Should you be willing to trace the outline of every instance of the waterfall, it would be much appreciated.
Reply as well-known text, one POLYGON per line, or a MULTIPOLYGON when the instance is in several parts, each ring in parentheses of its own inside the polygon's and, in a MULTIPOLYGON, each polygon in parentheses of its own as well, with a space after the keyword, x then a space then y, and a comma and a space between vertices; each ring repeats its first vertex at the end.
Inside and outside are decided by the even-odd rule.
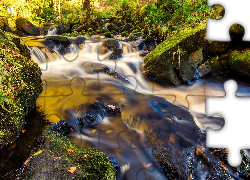
POLYGON ((57 32, 56 28, 52 28, 54 29, 49 29, 47 35, 48 36, 52 36, 57 35, 56 32, 57 32))
POLYGON ((131 44, 127 42, 121 42, 123 51, 123 54, 128 54, 132 52, 133 52, 131 44))

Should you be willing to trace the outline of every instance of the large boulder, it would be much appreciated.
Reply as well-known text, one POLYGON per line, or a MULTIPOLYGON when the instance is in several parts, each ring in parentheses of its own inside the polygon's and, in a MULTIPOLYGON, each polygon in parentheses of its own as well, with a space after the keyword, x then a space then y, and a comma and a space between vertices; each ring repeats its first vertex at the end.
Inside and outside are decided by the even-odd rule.
POLYGON ((16 169, 15 171, 8 174, 10 179, 39 179, 42 177, 47 177, 44 179, 115 179, 115 171, 110 161, 107 156, 103 153, 99 151, 94 148, 89 149, 85 149, 77 145, 72 143, 67 137, 57 132, 47 130, 39 139, 45 139, 44 142, 40 142, 39 150, 35 149, 35 150, 27 159, 20 168, 16 169))
POLYGON ((25 18, 20 17, 16 19, 16 28, 24 33, 28 35, 37 36, 41 35, 40 34, 40 29, 32 24, 31 22, 25 19, 25 18))
POLYGON ((197 26, 192 28, 187 28, 180 31, 176 34, 170 37, 160 44, 149 54, 144 58, 144 72, 148 77, 150 79, 159 83, 163 85, 168 84, 173 84, 177 86, 184 82, 187 82, 193 78, 195 74, 197 67, 202 60, 202 52, 200 49, 204 46, 206 42, 205 35, 206 22, 204 21, 197 26))
POLYGON ((4 32, 0 30, 0 45, 4 51, 0 51, 0 59, 1 57, 0 65, 1 69, 0 70, 0 148, 10 144, 19 136, 24 125, 25 115, 29 112, 34 108, 36 104, 36 100, 42 91, 41 71, 39 67, 35 62, 31 60, 30 52, 26 46, 20 43, 20 38, 14 35, 9 35, 7 36, 4 32))

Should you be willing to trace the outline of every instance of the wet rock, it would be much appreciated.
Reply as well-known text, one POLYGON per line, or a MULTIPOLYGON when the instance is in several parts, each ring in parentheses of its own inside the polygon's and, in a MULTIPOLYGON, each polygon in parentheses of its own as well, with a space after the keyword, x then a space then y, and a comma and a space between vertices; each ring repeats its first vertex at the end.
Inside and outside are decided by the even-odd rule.
POLYGON ((210 73, 211 71, 211 65, 210 67, 209 63, 204 63, 200 65, 197 69, 197 70, 199 73, 199 77, 201 78, 210 73))
POLYGON ((90 149, 85 149, 78 146, 70 142, 70 141, 67 137, 55 132, 48 131, 45 135, 46 141, 42 147, 29 157, 27 159, 20 168, 12 172, 8 177, 12 179, 77 179, 115 179, 115 172, 110 161, 103 153, 92 148, 90 149), (72 171, 69 170, 72 169, 72 171))
POLYGON ((173 84, 177 86, 184 82, 186 82, 194 77, 196 69, 189 59, 189 55, 195 52, 203 47, 205 43, 205 33, 206 23, 204 22, 199 25, 193 28, 184 29, 173 36, 167 39, 159 45, 149 54, 144 58, 145 67, 144 67, 147 77, 153 81, 157 82, 163 85, 166 84, 173 84))
POLYGON ((63 135, 65 135, 70 132, 70 125, 69 127, 68 121, 64 120, 60 120, 60 121, 54 124, 48 128, 48 129, 59 132, 60 133, 63 135))
POLYGON ((16 25, 17 29, 21 31, 26 34, 34 36, 39 36, 40 34, 40 29, 32 24, 31 22, 21 17, 20 17, 16 19, 16 25))
POLYGON ((145 45, 145 40, 140 38, 138 40, 130 42, 130 43, 131 44, 132 48, 135 48, 139 51, 143 51, 147 49, 145 45))
POLYGON ((63 54, 65 53, 65 51, 70 44, 71 43, 67 37, 59 36, 48 36, 46 39, 46 44, 53 48, 53 44, 57 45, 60 53, 63 54))
POLYGON ((84 63, 82 66, 82 68, 85 72, 90 74, 99 73, 104 73, 121 81, 125 83, 129 83, 129 81, 114 70, 110 69, 109 67, 99 63, 84 63))
POLYGON ((105 107, 103 103, 97 103, 89 105, 86 109, 86 106, 80 106, 80 110, 77 116, 77 121, 79 125, 80 126, 84 127, 89 126, 100 123, 107 114, 106 108, 105 107), (84 114, 82 113, 85 112, 84 114))
POLYGON ((86 39, 85 37, 77 37, 76 41, 75 42, 80 50, 83 48, 84 43, 86 39))
POLYGON ((123 50, 121 49, 114 49, 110 56, 110 59, 117 59, 122 57, 123 50))
POLYGON ((121 45, 120 41, 116 39, 111 38, 107 38, 105 42, 104 40, 104 47, 105 45, 108 49, 113 51, 115 49, 121 49, 122 48, 121 45))

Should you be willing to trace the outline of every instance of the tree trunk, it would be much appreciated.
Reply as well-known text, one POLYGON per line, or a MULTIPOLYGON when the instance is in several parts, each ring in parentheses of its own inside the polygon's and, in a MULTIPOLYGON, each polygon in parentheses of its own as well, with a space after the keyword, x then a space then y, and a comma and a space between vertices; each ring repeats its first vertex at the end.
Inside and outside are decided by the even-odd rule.
POLYGON ((85 16, 87 29, 90 28, 90 0, 82 0, 83 8, 85 11, 85 16))

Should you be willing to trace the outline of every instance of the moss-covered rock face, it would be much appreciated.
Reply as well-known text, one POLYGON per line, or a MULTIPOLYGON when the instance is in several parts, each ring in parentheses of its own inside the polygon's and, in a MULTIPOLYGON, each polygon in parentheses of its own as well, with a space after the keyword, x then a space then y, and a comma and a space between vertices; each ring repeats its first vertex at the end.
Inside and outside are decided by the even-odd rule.
MULTIPOLYGON (((196 61, 190 60, 190 55, 203 47, 206 41, 205 38, 205 34, 206 22, 202 22, 201 24, 193 28, 188 28, 184 29, 175 35, 169 38, 160 44, 149 54, 143 59, 145 64, 144 68, 145 72, 150 79, 164 85, 169 84, 179 85, 183 82, 186 82, 194 77, 194 74, 196 70, 197 65, 198 65, 196 61)), ((198 57, 202 55, 196 55, 194 57, 198 57)))
POLYGON ((44 149, 39 150, 26 160, 18 175, 20 179, 36 179, 42 176, 47 178, 45 179, 80 179, 93 180, 91 179, 115 180, 115 173, 111 163, 107 157, 101 152, 94 149, 84 149, 70 142, 68 138, 56 132, 48 131, 46 134, 47 144, 44 149))
POLYGON ((229 57, 229 68, 237 75, 242 77, 249 78, 250 76, 250 49, 246 49, 244 52, 236 51, 236 50, 231 53, 229 57))
POLYGON ((0 148, 13 142, 13 141, 20 133, 24 124, 24 117, 31 109, 35 107, 37 98, 42 91, 42 87, 41 72, 39 66, 31 60, 29 51, 26 46, 20 43, 20 38, 14 35, 7 35, 2 31, 0 29, 0 42, 1 46, 0 57, 0 99, 0 148))
POLYGON ((34 36, 39 36, 40 34, 40 29, 32 24, 32 23, 25 19, 20 17, 21 18, 17 18, 16 21, 16 25, 17 29, 25 33, 26 34, 34 36))

